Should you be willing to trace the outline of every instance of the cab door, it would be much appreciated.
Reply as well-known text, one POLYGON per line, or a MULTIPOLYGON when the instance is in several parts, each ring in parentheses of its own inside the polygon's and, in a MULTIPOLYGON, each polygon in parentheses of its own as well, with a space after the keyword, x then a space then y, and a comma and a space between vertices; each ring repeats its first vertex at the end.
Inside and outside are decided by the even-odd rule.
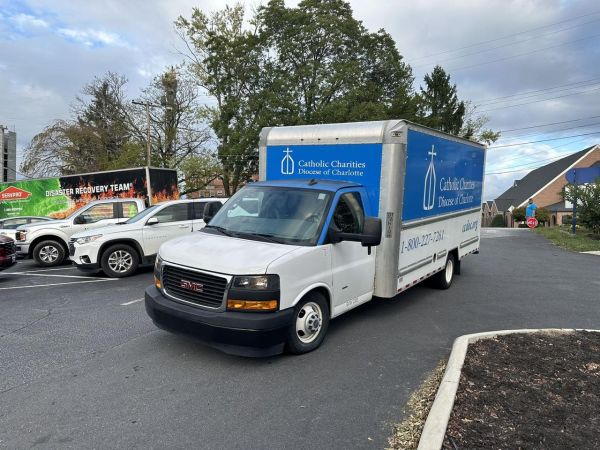
MULTIPOLYGON (((353 307, 370 299, 374 290, 375 262, 375 251, 370 251, 359 242, 347 241, 331 244, 333 289, 334 296, 333 303, 333 315, 337 315, 353 307)), ((347 192, 341 194, 338 198, 331 218, 330 225, 343 232, 350 233, 362 233, 365 219, 364 205, 359 192, 347 192)))
POLYGON ((186 234, 192 231, 191 206, 189 202, 168 205, 154 213, 154 214, 146 219, 146 224, 143 229, 143 235, 145 254, 150 255, 156 254, 161 244, 169 240, 186 234))

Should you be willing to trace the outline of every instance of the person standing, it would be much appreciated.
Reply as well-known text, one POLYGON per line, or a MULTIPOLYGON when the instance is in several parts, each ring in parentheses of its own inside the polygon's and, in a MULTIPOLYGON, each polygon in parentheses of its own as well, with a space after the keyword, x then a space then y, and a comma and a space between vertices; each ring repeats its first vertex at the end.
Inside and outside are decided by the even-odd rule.
POLYGON ((530 198, 527 206, 525 211, 526 219, 531 217, 535 217, 537 208, 537 205, 534 203, 532 198, 530 198))

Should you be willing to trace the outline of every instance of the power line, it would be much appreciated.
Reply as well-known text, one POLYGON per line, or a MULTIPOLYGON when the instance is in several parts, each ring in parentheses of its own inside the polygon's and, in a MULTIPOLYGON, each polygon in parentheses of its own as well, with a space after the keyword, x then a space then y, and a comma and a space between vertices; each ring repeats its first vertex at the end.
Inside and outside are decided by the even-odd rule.
MULTIPOLYGON (((520 133, 516 135, 513 135, 510 139, 530 137, 541 136, 549 134, 557 133, 575 129, 591 127, 595 126, 600 125, 600 122, 595 122, 593 123, 589 123, 581 125, 562 128, 554 130, 550 130, 538 132, 520 133)), ((501 141, 508 139, 506 138, 501 138, 501 141)))
POLYGON ((490 64, 507 60, 536 53, 547 50, 564 46, 570 44, 598 37, 600 34, 589 36, 575 40, 562 43, 547 47, 541 48, 531 51, 514 55, 509 56, 502 58, 494 60, 487 61, 476 64, 447 69, 449 70, 446 71, 450 72, 477 67, 484 65, 490 64))
POLYGON ((579 95, 597 91, 600 90, 600 86, 586 91, 571 93, 558 96, 541 99, 537 99, 532 101, 510 105, 506 105, 488 109, 477 111, 480 113, 492 111, 501 109, 521 106, 535 103, 544 102, 555 99, 562 98, 575 95, 579 95))
POLYGON ((439 55, 453 52, 493 42, 528 33, 542 29, 547 28, 564 23, 571 21, 576 20, 583 17, 588 17, 600 13, 600 11, 594 11, 594 12, 582 15, 556 22, 546 25, 530 29, 489 40, 483 41, 465 46, 451 50, 448 50, 418 58, 416 60, 424 59, 439 55))
POLYGON ((505 103, 513 101, 520 101, 524 99, 547 94, 553 94, 573 89, 584 88, 596 85, 600 82, 600 77, 590 82, 584 82, 574 83, 567 87, 547 89, 541 89, 537 91, 528 92, 506 96, 502 99, 501 97, 495 100, 489 100, 478 102, 472 102, 476 106, 488 106, 501 103, 505 103))
POLYGON ((488 147, 488 149, 493 149, 509 147, 529 144, 536 143, 545 142, 564 139, 575 137, 593 135, 600 134, 600 131, 596 131, 598 132, 584 133, 575 135, 567 136, 556 138, 545 139, 525 142, 521 142, 512 144, 508 144, 488 147))
POLYGON ((541 163, 548 162, 555 160, 558 160, 571 155, 576 152, 572 153, 563 155, 559 155, 554 157, 536 161, 525 163, 521 165, 511 166, 504 169, 517 169, 515 170, 510 170, 495 172, 485 172, 486 175, 498 174, 509 173, 527 170, 532 169, 532 170, 543 166, 533 167, 526 167, 529 166, 534 166, 541 163))
POLYGON ((499 132, 504 133, 508 132, 524 130, 529 129, 542 127, 561 124, 568 123, 576 122, 578 121, 592 119, 596 118, 600 118, 600 115, 596 116, 592 116, 588 117, 569 120, 557 122, 543 124, 526 127, 517 128, 504 130, 500 130, 499 132))
MULTIPOLYGON (((488 48, 469 53, 440 60, 437 60, 436 63, 439 64, 458 59, 461 59, 470 56, 488 52, 502 48, 510 46, 514 46, 530 41, 534 39, 539 39, 545 36, 532 36, 532 37, 518 41, 514 42, 510 42, 493 47, 488 48)), ((554 34, 574 28, 596 22, 598 22, 600 19, 594 19, 594 20, 577 25, 553 31, 546 33, 546 35, 554 34)), ((432 63, 423 64, 417 65, 413 68, 420 68, 429 66, 432 63)))

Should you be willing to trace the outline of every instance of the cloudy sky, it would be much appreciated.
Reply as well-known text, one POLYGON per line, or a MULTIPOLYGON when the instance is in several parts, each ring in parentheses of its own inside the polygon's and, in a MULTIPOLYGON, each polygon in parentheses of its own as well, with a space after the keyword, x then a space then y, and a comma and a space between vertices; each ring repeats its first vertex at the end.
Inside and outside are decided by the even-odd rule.
MULTIPOLYGON (((434 0, 389 1, 383 0, 350 0, 355 16, 373 31, 383 27, 394 37, 401 53, 414 70, 416 87, 435 64, 440 64, 450 73, 462 99, 471 100, 490 120, 488 126, 503 133, 500 141, 492 145, 488 152, 485 198, 492 199, 530 170, 600 141, 600 4, 594 0, 455 0, 451 2, 434 0)), ((138 91, 167 66, 182 61, 177 51, 180 46, 171 24, 180 15, 190 15, 193 5, 208 11, 222 8, 226 2, 214 0, 108 0, 93 2, 77 2, 69 0, 0 0, 0 122, 18 133, 19 151, 26 147, 32 137, 55 119, 69 117, 73 100, 84 84, 109 70, 125 74, 129 79, 129 95, 134 98, 138 91)), ((254 1, 243 2, 250 8, 259 4, 254 1)))

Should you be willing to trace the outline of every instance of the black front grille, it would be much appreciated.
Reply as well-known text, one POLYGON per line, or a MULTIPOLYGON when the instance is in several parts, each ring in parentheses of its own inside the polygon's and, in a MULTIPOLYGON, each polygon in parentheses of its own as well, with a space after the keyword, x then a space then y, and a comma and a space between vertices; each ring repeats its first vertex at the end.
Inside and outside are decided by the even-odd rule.
POLYGON ((215 308, 221 306, 227 285, 227 279, 220 277, 167 265, 163 267, 162 277, 163 285, 167 293, 175 298, 201 305, 215 308), (194 291, 192 287, 197 288, 194 291))
POLYGON ((72 238, 69 242, 68 247, 69 245, 69 256, 74 256, 75 252, 75 248, 74 244, 75 240, 73 239, 72 238))
POLYGON ((17 250, 16 245, 14 241, 9 241, 11 242, 0 243, 0 250, 1 248, 6 256, 10 256, 16 253, 17 250))

